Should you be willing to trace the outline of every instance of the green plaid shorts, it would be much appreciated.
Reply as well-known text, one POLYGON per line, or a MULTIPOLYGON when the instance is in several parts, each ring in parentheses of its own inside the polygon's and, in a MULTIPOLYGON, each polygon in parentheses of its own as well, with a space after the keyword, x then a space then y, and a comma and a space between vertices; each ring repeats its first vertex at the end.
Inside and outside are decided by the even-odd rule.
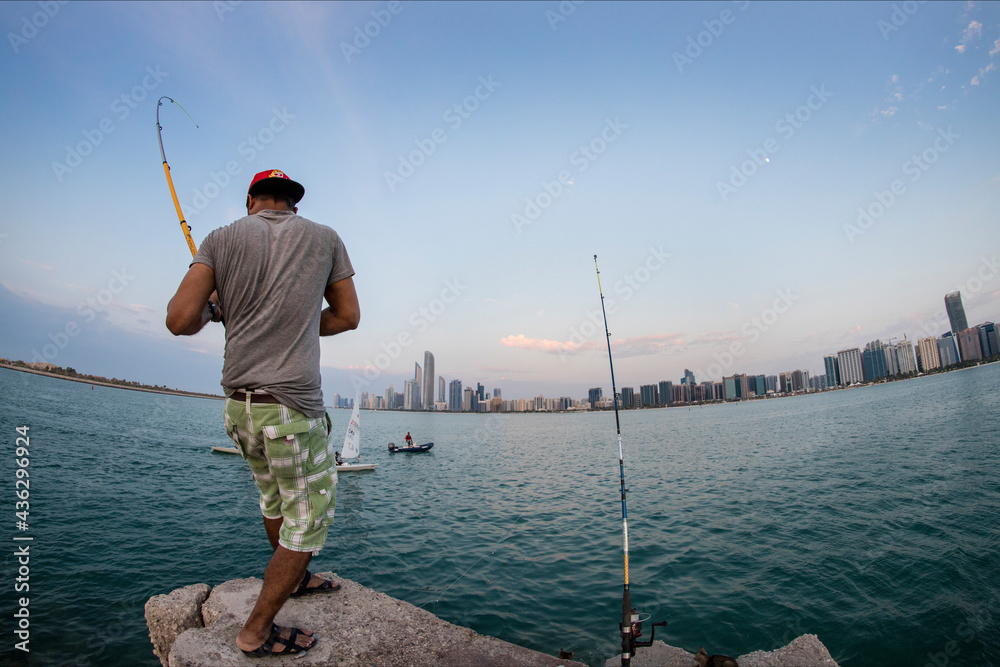
POLYGON ((324 544, 336 505, 337 474, 330 435, 332 425, 328 416, 312 419, 292 408, 276 403, 248 403, 226 398, 225 411, 226 431, 248 464, 260 493, 260 508, 265 519, 284 519, 279 532, 279 544, 292 551, 318 553, 324 544))

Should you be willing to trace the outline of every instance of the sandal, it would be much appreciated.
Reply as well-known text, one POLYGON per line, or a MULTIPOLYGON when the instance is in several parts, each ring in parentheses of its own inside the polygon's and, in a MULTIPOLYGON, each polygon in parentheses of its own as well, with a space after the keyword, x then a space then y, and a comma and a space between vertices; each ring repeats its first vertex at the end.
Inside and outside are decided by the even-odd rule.
POLYGON ((314 587, 308 587, 308 583, 312 577, 312 573, 308 570, 306 570, 304 577, 297 590, 290 595, 290 597, 296 597, 317 592, 333 592, 338 590, 342 587, 339 583, 328 580, 323 580, 323 583, 314 587))
POLYGON ((255 649, 251 651, 240 649, 245 654, 252 657, 263 657, 271 655, 289 655, 303 652, 314 647, 318 641, 314 636, 312 643, 307 646, 300 646, 295 642, 299 634, 304 634, 299 628, 289 628, 290 632, 290 636, 286 638, 281 637, 281 628, 276 624, 272 624, 272 630, 269 636, 265 642, 255 649), (284 644, 284 648, 278 651, 274 651, 274 644, 277 642, 284 644))

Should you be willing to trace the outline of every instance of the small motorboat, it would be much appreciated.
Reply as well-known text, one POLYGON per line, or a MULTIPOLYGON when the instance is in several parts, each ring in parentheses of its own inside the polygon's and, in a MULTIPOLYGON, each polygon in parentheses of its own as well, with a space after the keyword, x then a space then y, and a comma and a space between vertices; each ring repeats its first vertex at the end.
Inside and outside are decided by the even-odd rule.
POLYGON ((239 455, 240 453, 238 449, 234 447, 211 446, 212 451, 214 452, 239 455))
POLYGON ((404 447, 398 447, 393 443, 388 443, 388 450, 390 454, 399 453, 417 453, 429 451, 433 447, 434 443, 432 442, 422 444, 404 447))

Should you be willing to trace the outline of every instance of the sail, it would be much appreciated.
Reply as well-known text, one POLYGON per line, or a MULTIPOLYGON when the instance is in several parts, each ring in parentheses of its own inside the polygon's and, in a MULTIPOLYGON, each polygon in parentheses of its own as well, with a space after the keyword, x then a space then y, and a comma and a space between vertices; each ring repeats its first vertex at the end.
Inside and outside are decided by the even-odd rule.
POLYGON ((360 432, 359 421, 360 397, 358 394, 355 399, 350 422, 347 431, 341 455, 342 459, 346 460, 360 457, 360 432))

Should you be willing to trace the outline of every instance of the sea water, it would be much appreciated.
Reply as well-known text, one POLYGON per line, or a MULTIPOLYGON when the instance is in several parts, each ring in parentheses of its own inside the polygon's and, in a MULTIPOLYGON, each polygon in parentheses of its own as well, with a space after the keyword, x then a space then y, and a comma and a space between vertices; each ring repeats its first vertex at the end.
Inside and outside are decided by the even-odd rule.
MULTIPOLYGON (((712 406, 626 411, 621 414, 628 499, 632 601, 652 621, 670 621, 655 637, 688 650, 733 654, 777 648, 803 633, 816 633, 841 665, 1000 665, 1000 363, 913 380, 814 395, 712 406)), ((270 553, 248 468, 238 456, 211 453, 211 445, 227 445, 220 401, 118 390, 0 369, 0 452, 0 508, 6 508, 0 663, 49 665, 156 665, 142 614, 147 598, 190 584, 261 575, 270 553), (16 529, 15 450, 18 426, 30 427, 30 511, 27 530, 16 529), (19 597, 28 597, 30 655, 15 649, 19 597), (29 593, 14 592, 19 566, 16 549, 30 544, 29 593)), ((596 666, 618 652, 623 569, 618 460, 613 413, 488 415, 361 412, 362 459, 379 464, 376 472, 340 474, 336 518, 326 547, 311 564, 424 608, 453 623, 550 654, 573 649, 576 659, 596 666), (399 443, 409 430, 417 443, 435 442, 430 453, 388 455, 387 442, 399 443)), ((331 410, 337 439, 347 429, 349 411, 331 410)))

